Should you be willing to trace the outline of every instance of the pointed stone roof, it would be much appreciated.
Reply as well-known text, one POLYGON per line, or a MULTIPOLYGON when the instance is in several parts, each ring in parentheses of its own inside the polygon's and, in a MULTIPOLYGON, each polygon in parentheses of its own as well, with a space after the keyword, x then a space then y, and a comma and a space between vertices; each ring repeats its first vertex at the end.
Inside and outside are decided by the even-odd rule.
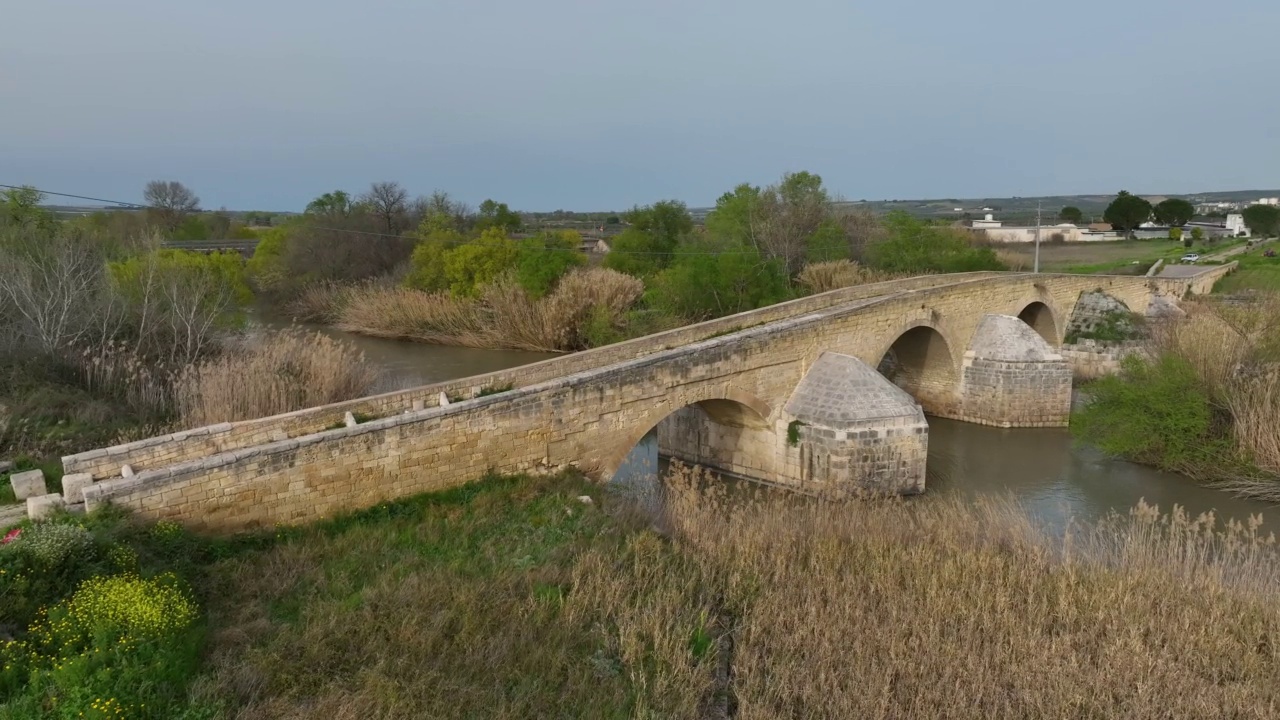
POLYGON ((1019 318, 1005 315, 988 314, 983 317, 975 333, 970 348, 975 358, 1006 362, 1030 362, 1063 360, 1061 356, 1035 330, 1019 318))
POLYGON ((921 408, 911 396, 861 360, 847 355, 827 352, 820 356, 797 386, 787 403, 785 410, 806 424, 843 429, 853 427, 873 419, 904 418, 924 420, 921 408))

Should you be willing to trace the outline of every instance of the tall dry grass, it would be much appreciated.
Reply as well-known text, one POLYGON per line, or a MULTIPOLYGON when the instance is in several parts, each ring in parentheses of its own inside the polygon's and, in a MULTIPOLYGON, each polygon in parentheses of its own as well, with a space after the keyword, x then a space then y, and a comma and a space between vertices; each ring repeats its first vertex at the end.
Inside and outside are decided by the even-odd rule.
POLYGON ((815 294, 843 288, 879 282, 912 276, 913 274, 895 273, 869 268, 847 259, 813 263, 805 266, 797 276, 797 282, 811 294, 815 294))
POLYGON ((350 399, 369 394, 377 380, 377 371, 354 346, 314 332, 291 329, 265 335, 208 361, 188 366, 176 376, 174 391, 181 426, 190 427, 263 417, 350 399))
POLYGON ((1280 564, 1272 538, 1259 537, 1255 524, 1229 525, 1145 507, 1092 526, 1077 525, 1066 538, 1043 535, 1023 511, 1008 502, 878 499, 828 503, 772 493, 733 493, 697 472, 677 468, 665 485, 664 537, 628 514, 598 489, 566 478, 491 481, 464 492, 400 503, 288 536, 267 550, 224 561, 214 568, 211 666, 199 692, 224 699, 237 718, 489 717, 984 718, 1265 718, 1280 712, 1280 564), (596 497, 589 506, 575 499, 586 492, 596 497))
POLYGON ((503 276, 484 288, 479 298, 458 298, 445 293, 426 293, 401 287, 368 285, 347 290, 334 326, 347 331, 375 336, 472 347, 507 348, 537 351, 572 351, 586 347, 584 323, 595 314, 604 313, 611 322, 618 322, 643 294, 643 283, 638 279, 606 268, 575 269, 560 279, 551 293, 539 300, 532 299, 509 274, 503 276))

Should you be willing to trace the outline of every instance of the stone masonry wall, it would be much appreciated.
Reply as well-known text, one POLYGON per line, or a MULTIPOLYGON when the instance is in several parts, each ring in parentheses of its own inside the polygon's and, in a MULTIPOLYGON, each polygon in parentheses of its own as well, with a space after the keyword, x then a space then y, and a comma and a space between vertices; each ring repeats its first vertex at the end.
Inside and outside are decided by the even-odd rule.
MULTIPOLYGON (((88 506, 113 501, 151 518, 173 518, 207 530, 227 531, 306 521, 394 498, 465 483, 491 470, 509 472, 554 469, 573 463, 596 477, 610 477, 631 448, 666 416, 686 406, 709 399, 728 399, 750 406, 777 428, 787 426, 780 409, 812 363, 826 350, 849 355, 874 367, 903 331, 922 325, 934 328, 944 337, 957 364, 984 313, 1016 314, 1031 301, 1041 301, 1065 318, 1079 294, 1101 284, 1132 307, 1144 308, 1152 292, 1167 292, 1170 288, 1145 278, 1005 275, 847 303, 669 349, 658 348, 643 356, 542 381, 521 383, 514 390, 444 406, 406 412, 398 404, 389 416, 359 425, 238 447, 231 443, 211 457, 206 446, 175 440, 186 460, 141 470, 136 476, 96 483, 85 491, 88 506)), ((254 435, 275 433, 287 426, 279 418, 248 424, 254 435)), ((315 419, 347 405, 294 415, 315 419)), ((454 383, 460 387, 485 384, 487 376, 454 383)), ((133 456, 126 452, 107 455, 113 465, 133 456)), ((547 371, 534 365, 528 371, 535 379, 547 371)))
POLYGON ((438 406, 440 396, 474 398, 482 389, 502 386, 524 387, 589 370, 631 360, 736 330, 819 311, 844 303, 894 293, 924 289, 1003 275, 999 273, 986 272, 927 276, 840 289, 657 334, 497 372, 372 396, 260 419, 222 424, 73 455, 62 458, 66 473, 88 472, 96 479, 120 476, 121 465, 128 464, 136 471, 202 458, 210 454, 269 443, 279 439, 301 437, 341 423, 346 412, 378 418, 438 406))
POLYGON ((1065 360, 1020 362, 976 358, 966 360, 963 383, 963 421, 1000 427, 1067 427, 1069 423, 1073 371, 1065 360))

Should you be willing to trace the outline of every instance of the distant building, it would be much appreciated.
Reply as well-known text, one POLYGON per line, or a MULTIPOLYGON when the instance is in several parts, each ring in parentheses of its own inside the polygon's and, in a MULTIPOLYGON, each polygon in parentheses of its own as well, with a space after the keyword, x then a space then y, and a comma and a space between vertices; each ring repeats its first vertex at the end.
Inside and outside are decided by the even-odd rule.
POLYGON ((1264 198, 1260 198, 1252 203, 1254 205, 1271 205, 1273 206, 1280 205, 1280 198, 1276 197, 1268 197, 1264 198))
POLYGON ((1243 215, 1238 213, 1227 214, 1224 226, 1233 236, 1238 236, 1242 234, 1248 236, 1249 230, 1243 219, 1243 215))

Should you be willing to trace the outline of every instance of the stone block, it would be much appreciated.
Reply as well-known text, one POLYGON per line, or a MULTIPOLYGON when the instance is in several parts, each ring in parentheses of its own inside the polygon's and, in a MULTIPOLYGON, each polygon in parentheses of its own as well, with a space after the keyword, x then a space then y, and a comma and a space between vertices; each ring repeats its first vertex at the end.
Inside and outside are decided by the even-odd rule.
POLYGON ((15 496, 18 500, 22 500, 47 494, 47 489, 43 472, 38 469, 11 474, 10 480, 15 496))
POLYGON ((121 477, 127 478, 135 475, 134 471, 130 465, 126 464, 121 467, 121 477))
POLYGON ((0 473, 6 473, 12 470, 14 465, 12 461, 0 461, 0 473))
POLYGON ((29 519, 36 520, 40 520, 46 518, 55 511, 66 506, 65 500, 62 495, 57 493, 36 496, 27 498, 27 514, 29 519))
POLYGON ((62 478, 63 496, 67 503, 72 504, 83 502, 83 490, 94 482, 91 474, 87 473, 75 473, 66 475, 62 478))
POLYGON ((349 428, 351 427, 355 427, 358 423, 352 412, 349 411, 344 413, 344 425, 349 428))

